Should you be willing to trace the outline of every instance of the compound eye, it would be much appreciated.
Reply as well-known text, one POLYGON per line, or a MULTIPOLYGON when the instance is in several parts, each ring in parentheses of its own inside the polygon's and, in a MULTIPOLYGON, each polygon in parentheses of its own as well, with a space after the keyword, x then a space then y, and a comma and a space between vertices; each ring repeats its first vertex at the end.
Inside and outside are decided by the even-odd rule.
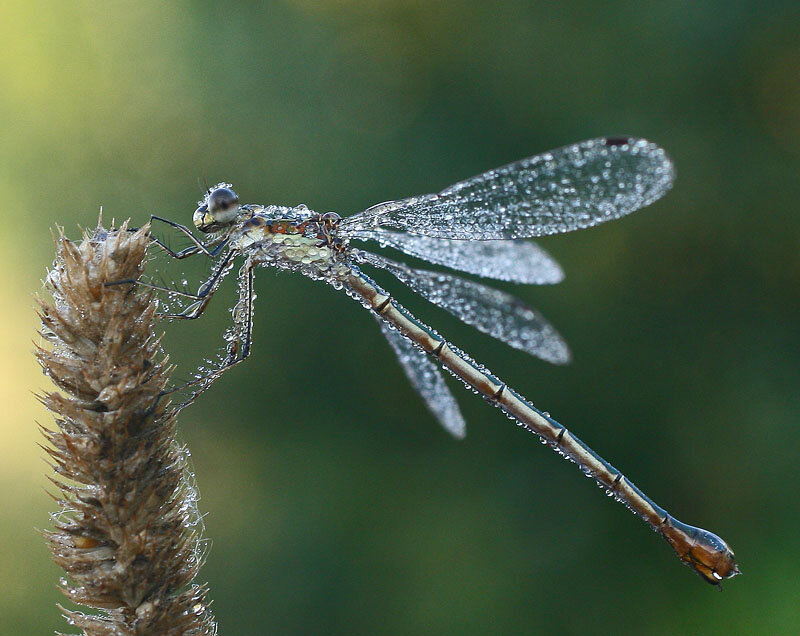
POLYGON ((238 197, 232 189, 225 187, 214 189, 208 196, 207 201, 208 211, 216 217, 219 214, 237 208, 238 204, 238 197))

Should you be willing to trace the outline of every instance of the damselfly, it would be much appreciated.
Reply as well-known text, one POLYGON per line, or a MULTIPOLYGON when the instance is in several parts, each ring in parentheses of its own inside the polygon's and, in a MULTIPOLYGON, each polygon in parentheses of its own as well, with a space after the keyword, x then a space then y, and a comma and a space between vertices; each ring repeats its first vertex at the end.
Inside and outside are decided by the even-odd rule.
MULTIPOLYGON (((179 252, 154 239, 170 256, 180 259, 201 253, 218 260, 209 279, 201 284, 196 294, 166 289, 191 300, 183 311, 164 315, 175 320, 199 318, 238 256, 245 258, 239 274, 239 299, 233 309, 233 326, 226 333, 227 349, 218 366, 189 384, 202 387, 250 354, 253 319, 253 271, 259 265, 295 271, 345 291, 374 314, 409 379, 440 423, 456 437, 464 436, 465 422, 439 368, 443 367, 565 457, 664 537, 682 560, 712 585, 739 573, 732 551, 721 538, 706 530, 679 522, 546 412, 540 411, 481 365, 415 317, 361 269, 365 265, 388 272, 413 291, 481 331, 552 363, 567 363, 570 351, 558 333, 541 315, 506 293, 448 273, 421 270, 354 246, 351 241, 373 241, 434 264, 484 277, 519 283, 540 284, 560 282, 564 274, 556 262, 536 244, 519 240, 581 229, 621 217, 660 198, 671 186, 675 170, 663 150, 646 140, 622 137, 593 139, 522 160, 457 183, 440 192, 382 203, 349 217, 311 211, 305 206, 241 205, 230 184, 221 183, 209 189, 193 215, 194 226, 208 237, 200 242, 187 227, 156 216, 188 236, 193 245, 179 252)), ((165 288, 138 281, 157 290, 165 288)))

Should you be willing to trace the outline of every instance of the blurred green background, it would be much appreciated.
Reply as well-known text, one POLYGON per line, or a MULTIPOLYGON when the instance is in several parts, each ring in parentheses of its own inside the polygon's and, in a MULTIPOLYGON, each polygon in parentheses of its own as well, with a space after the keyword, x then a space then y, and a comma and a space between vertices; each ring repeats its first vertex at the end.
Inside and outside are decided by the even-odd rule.
MULTIPOLYGON (((205 182, 232 180, 246 202, 298 204, 349 215, 379 201, 439 189, 461 178, 537 152, 598 135, 626 133, 648 137, 666 147, 678 166, 676 188, 653 207, 613 224, 540 242, 563 263, 568 279, 556 287, 513 289, 550 318, 571 344, 576 360, 567 368, 552 368, 477 333, 419 299, 411 307, 608 458, 679 519, 719 532, 734 547, 744 573, 718 593, 680 564, 665 543, 571 467, 477 398, 455 387, 470 426, 467 440, 456 444, 438 426, 408 385, 370 316, 342 294, 298 276, 259 272, 254 356, 223 379, 181 418, 181 437, 191 448, 211 550, 201 577, 209 582, 222 634, 288 633, 365 634, 800 634, 798 415, 800 408, 800 251, 800 43, 797 2, 545 2, 290 0, 269 3, 204 1, 66 2, 18 0, 0 6, 0 189, 5 193, 0 308, 4 325, 0 462, 0 633, 14 635, 64 630, 55 583, 59 575, 34 527, 47 527, 48 499, 35 422, 50 422, 30 393, 48 386, 30 355, 37 325, 31 301, 54 251, 48 229, 61 223, 72 237, 95 222, 101 204, 106 218, 144 220, 153 212, 187 223, 205 182)), ((219 346, 231 290, 195 325, 168 326, 170 354, 186 365, 219 346)))

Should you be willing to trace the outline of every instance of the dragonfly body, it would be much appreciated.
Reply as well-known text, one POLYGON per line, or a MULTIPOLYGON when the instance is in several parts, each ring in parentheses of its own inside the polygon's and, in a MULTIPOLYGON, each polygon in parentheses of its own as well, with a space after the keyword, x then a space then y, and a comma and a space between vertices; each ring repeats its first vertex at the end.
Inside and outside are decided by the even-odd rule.
POLYGON ((556 365, 570 361, 566 343, 542 316, 507 293, 451 274, 417 269, 352 245, 351 241, 373 241, 439 265, 489 278, 518 282, 545 284, 558 282, 564 275, 557 263, 536 244, 515 239, 572 231, 620 217, 657 199, 672 185, 673 166, 660 148, 644 140, 620 137, 591 140, 516 162, 453 185, 438 193, 382 203, 350 217, 316 213, 305 207, 242 205, 228 183, 210 189, 194 214, 194 226, 209 237, 203 244, 186 227, 170 222, 193 239, 195 245, 180 252, 167 251, 178 259, 202 252, 219 260, 213 275, 194 294, 182 293, 196 301, 185 311, 169 318, 198 318, 238 255, 245 259, 239 277, 239 301, 233 309, 234 327, 226 332, 227 354, 220 367, 190 383, 206 386, 224 370, 246 358, 250 351, 253 309, 253 269, 259 265, 294 271, 343 289, 375 315, 410 380, 444 427, 459 438, 464 434, 464 419, 439 370, 444 368, 581 469, 667 540, 681 560, 714 585, 739 573, 732 551, 720 537, 706 530, 683 524, 657 505, 621 473, 547 413, 540 410, 412 314, 361 269, 366 266, 389 273, 417 293, 481 331, 556 365))

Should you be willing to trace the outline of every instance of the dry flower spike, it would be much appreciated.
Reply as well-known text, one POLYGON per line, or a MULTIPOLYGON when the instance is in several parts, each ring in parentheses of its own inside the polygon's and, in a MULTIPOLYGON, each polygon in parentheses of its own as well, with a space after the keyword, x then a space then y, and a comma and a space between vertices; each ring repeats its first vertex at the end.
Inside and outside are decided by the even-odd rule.
POLYGON ((166 384, 170 370, 154 332, 155 304, 150 295, 126 286, 105 286, 106 282, 138 278, 143 271, 148 242, 146 228, 129 232, 125 224, 117 230, 96 229, 77 245, 60 235, 57 240, 57 258, 46 280, 53 302, 39 300, 43 336, 51 346, 35 350, 40 364, 61 392, 48 392, 39 397, 55 417, 56 430, 42 429, 50 445, 45 447, 56 475, 60 511, 53 515, 54 529, 45 533, 55 562, 68 573, 59 586, 72 602, 98 611, 94 614, 63 609, 67 621, 91 636, 214 634, 217 628, 208 606, 206 587, 193 583, 202 561, 194 493, 186 480, 186 451, 175 441, 175 416, 158 396, 166 384))

